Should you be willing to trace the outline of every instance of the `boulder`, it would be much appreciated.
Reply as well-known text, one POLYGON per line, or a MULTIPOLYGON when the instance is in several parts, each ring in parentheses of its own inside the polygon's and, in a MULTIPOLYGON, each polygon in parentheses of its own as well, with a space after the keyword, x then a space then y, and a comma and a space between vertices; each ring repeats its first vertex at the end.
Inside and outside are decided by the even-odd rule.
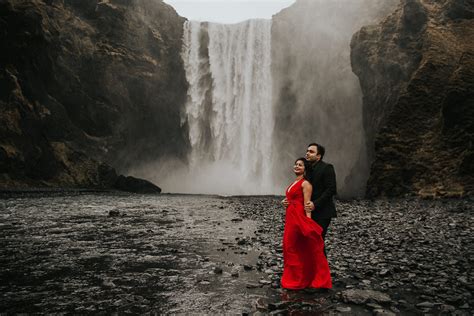
POLYGON ((161 188, 160 188, 149 181, 142 179, 136 178, 131 176, 127 176, 119 175, 113 187, 116 189, 129 192, 138 193, 161 193, 161 188))

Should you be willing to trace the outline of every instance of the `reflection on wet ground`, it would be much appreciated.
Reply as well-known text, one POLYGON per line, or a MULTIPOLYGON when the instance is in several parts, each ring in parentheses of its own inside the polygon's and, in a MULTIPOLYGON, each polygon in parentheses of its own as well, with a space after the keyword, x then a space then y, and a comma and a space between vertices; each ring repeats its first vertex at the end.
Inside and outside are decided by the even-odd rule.
POLYGON ((267 297, 267 290, 258 281, 268 275, 254 269, 259 253, 267 247, 245 244, 254 236, 257 226, 255 221, 241 218, 226 205, 226 199, 220 197, 167 195, 153 196, 109 194, 75 194, 63 196, 39 197, 22 197, 0 200, 0 263, 2 267, 0 282, 2 312, 120 312, 143 313, 149 311, 161 313, 188 313, 198 311, 204 313, 224 312, 239 313, 252 308, 251 304, 257 297, 267 297), (257 282, 255 287, 247 286, 253 282, 257 282))

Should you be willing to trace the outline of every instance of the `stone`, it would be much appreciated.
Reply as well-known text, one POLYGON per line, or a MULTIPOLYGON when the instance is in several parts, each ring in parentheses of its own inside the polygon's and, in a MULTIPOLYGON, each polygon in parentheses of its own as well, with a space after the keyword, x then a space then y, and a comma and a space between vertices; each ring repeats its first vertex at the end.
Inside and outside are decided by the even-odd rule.
POLYGON ((283 310, 287 309, 287 308, 290 304, 291 303, 286 301, 284 302, 278 302, 270 303, 268 304, 268 308, 270 311, 279 310, 283 310))
POLYGON ((245 245, 247 243, 245 239, 241 239, 239 240, 238 240, 237 244, 240 245, 245 245))
POLYGON ((347 306, 343 307, 341 306, 339 306, 335 308, 335 310, 341 313, 350 313, 352 311, 351 307, 347 306))
POLYGON ((342 292, 341 294, 344 302, 347 303, 361 304, 369 302, 384 303, 391 302, 391 298, 386 294, 381 292, 371 290, 350 289, 342 292))
POLYGON ((382 306, 378 305, 380 304, 371 303, 367 303, 366 306, 371 308, 374 309, 382 309, 382 306))
POLYGON ((115 283, 112 281, 108 279, 104 280, 102 284, 103 286, 108 288, 112 288, 116 287, 115 283))
POLYGON ((421 308, 431 308, 435 306, 435 304, 431 302, 426 301, 421 303, 416 304, 416 307, 421 308))
POLYGON ((268 303, 266 299, 262 298, 258 298, 255 302, 255 308, 258 310, 268 310, 268 303))
POLYGON ((442 312, 449 313, 453 312, 457 309, 454 306, 445 304, 442 304, 440 307, 440 311, 442 312))
POLYGON ((373 310, 373 315, 376 316, 395 316, 397 315, 393 312, 385 309, 377 309, 373 310))
POLYGON ((246 264, 244 264, 243 267, 245 271, 249 271, 253 269, 253 266, 246 264))
POLYGON ((120 216, 120 211, 118 210, 110 210, 108 214, 109 217, 116 217, 120 216))

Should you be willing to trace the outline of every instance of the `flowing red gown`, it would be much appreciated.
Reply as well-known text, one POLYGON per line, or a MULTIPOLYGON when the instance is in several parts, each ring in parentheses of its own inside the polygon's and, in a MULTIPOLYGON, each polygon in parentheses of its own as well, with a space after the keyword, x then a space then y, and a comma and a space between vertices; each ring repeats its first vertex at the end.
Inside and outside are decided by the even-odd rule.
POLYGON ((284 268, 281 283, 282 287, 288 289, 321 288, 332 288, 332 283, 328 263, 323 251, 324 247, 324 242, 321 235, 322 229, 319 225, 310 218, 306 217, 304 209, 304 202, 302 186, 304 179, 302 179, 288 188, 286 194, 289 205, 286 210, 286 214, 283 241, 284 268))

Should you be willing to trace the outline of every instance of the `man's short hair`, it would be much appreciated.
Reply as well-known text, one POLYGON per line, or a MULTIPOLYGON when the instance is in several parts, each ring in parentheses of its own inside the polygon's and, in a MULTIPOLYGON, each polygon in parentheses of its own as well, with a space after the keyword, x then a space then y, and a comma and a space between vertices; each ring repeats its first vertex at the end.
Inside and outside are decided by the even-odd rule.
POLYGON ((325 153, 325 149, 324 146, 321 145, 317 143, 311 143, 306 147, 315 146, 317 147, 317 155, 318 153, 321 157, 321 161, 323 158, 325 153))

